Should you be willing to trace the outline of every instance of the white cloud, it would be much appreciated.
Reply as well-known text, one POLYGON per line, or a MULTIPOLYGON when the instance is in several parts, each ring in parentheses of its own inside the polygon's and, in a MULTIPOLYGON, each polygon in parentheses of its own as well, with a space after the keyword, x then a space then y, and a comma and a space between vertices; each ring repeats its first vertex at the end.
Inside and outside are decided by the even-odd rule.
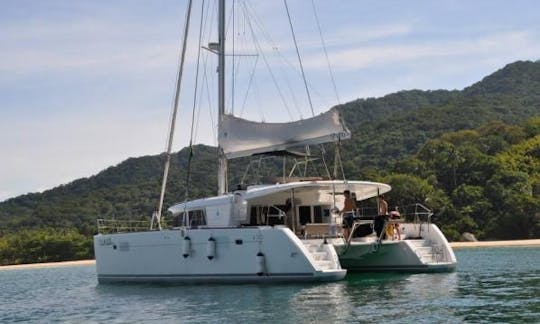
MULTIPOLYGON (((337 62, 336 74, 338 82, 342 80, 339 87, 341 98, 345 101, 368 97, 378 97, 401 90, 418 89, 426 90, 445 89, 461 89, 478 81, 509 63, 519 60, 533 60, 540 57, 540 45, 539 36, 533 32, 527 31, 515 31, 517 32, 498 33, 444 42, 440 41, 427 44, 417 44, 374 46, 369 47, 367 52, 362 50, 364 57, 353 50, 342 53, 337 62)), ((326 68, 326 62, 313 60, 310 68, 321 69, 326 68)))
POLYGON ((414 30, 414 26, 412 24, 402 23, 397 24, 377 25, 368 26, 348 25, 343 27, 329 35, 323 35, 326 44, 330 47, 350 46, 352 44, 357 44, 377 40, 382 40, 398 36, 403 36, 411 34, 414 30))
MULTIPOLYGON (((334 68, 344 70, 356 70, 369 67, 415 61, 448 59, 452 60, 464 58, 479 60, 488 59, 496 57, 504 57, 508 62, 514 57, 540 57, 540 45, 538 36, 528 31, 517 31, 497 34, 492 34, 470 39, 458 39, 442 41, 433 41, 429 43, 420 43, 414 40, 407 44, 374 45, 334 51, 329 54, 334 68)), ((305 66, 310 68, 319 69, 327 69, 327 64, 324 58, 312 56, 305 60, 305 66)))
MULTIPOLYGON (((0 70, 4 76, 24 75, 45 72, 61 73, 67 71, 73 73, 99 73, 103 71, 115 71, 126 73, 131 71, 152 70, 159 68, 175 68, 181 45, 182 27, 183 21, 180 19, 176 21, 170 19, 158 21, 149 21, 128 20, 123 16, 110 17, 100 12, 92 15, 88 13, 82 17, 76 17, 61 20, 31 19, 11 22, 2 24, 0 30, 0 42, 2 46, 0 53, 0 70)), ((196 61, 197 39, 192 36, 188 40, 190 49, 187 53, 188 64, 196 61)))

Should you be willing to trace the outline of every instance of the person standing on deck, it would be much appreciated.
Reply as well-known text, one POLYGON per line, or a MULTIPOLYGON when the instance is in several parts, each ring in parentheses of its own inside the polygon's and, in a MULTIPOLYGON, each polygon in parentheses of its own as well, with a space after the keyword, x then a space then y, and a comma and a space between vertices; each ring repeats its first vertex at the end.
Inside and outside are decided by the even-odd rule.
POLYGON ((383 195, 379 195, 378 206, 378 216, 376 216, 374 223, 374 228, 378 238, 380 238, 384 228, 384 223, 388 215, 388 204, 385 200, 383 195))
POLYGON ((342 217, 342 222, 343 234, 346 241, 348 241, 353 223, 354 212, 356 209, 356 203, 354 199, 352 199, 351 194, 349 190, 345 190, 343 193, 345 198, 344 202, 344 206, 341 211, 342 217))

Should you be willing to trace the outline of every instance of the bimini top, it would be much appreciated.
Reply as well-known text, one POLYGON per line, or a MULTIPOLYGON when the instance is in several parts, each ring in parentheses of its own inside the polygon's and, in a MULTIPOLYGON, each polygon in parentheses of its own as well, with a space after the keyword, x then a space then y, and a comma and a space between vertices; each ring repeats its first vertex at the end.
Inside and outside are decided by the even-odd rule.
MULTIPOLYGON (((252 186, 248 187, 246 191, 242 191, 243 199, 248 202, 253 200, 286 192, 293 190, 298 191, 311 191, 324 194, 341 194, 346 190, 356 193, 356 200, 365 200, 390 191, 391 187, 387 184, 364 181, 349 181, 335 180, 333 181, 305 181, 277 184, 252 186)), ((190 210, 209 207, 226 205, 232 203, 235 195, 233 192, 225 195, 195 200, 177 204, 172 206, 168 209, 172 214, 177 214, 186 210, 190 210)))
POLYGON ((291 147, 321 144, 350 138, 351 134, 340 118, 338 111, 334 108, 325 113, 319 115, 312 118, 286 123, 263 123, 250 121, 229 115, 224 115, 221 124, 219 136, 219 143, 228 159, 249 156, 256 154, 266 153, 285 150, 291 147))
POLYGON ((341 194, 343 191, 348 190, 355 193, 357 200, 365 200, 390 191, 391 187, 387 184, 365 181, 349 181, 337 180, 327 181, 305 181, 271 185, 249 186, 243 198, 248 201, 260 197, 291 190, 316 190, 319 192, 323 192, 341 194))

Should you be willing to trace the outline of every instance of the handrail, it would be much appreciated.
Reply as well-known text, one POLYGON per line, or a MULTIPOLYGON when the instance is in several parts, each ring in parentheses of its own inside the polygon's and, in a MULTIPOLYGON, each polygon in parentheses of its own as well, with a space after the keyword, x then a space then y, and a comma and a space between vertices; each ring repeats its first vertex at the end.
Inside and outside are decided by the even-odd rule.
POLYGON ((423 223, 421 222, 431 223, 431 219, 433 212, 428 208, 424 205, 420 203, 414 203, 416 204, 407 205, 401 208, 397 208, 400 210, 400 217, 410 221, 412 217, 412 223, 423 223))
MULTIPOLYGON (((433 212, 427 207, 420 203, 414 203, 416 204, 407 205, 403 207, 396 207, 396 210, 399 210, 400 218, 404 221, 411 220, 415 223, 419 223, 424 222, 431 223, 431 219, 433 212)), ((358 208, 355 212, 355 220, 359 217, 368 218, 374 218, 378 216, 376 208, 366 207, 358 208)))
POLYGON ((131 232, 135 232, 148 231, 150 222, 149 220, 138 221, 130 220, 103 219, 97 219, 97 228, 99 234, 116 233, 131 232))

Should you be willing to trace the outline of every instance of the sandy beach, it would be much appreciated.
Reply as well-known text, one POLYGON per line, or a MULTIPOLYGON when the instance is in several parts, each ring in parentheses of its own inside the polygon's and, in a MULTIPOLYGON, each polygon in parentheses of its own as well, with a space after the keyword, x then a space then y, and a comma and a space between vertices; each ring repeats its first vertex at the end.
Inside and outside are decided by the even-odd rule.
POLYGON ((73 266, 94 265, 96 260, 78 260, 76 261, 70 261, 54 262, 42 263, 26 264, 10 265, 0 266, 0 270, 14 270, 20 269, 43 268, 60 267, 69 266, 73 266))
MULTIPOLYGON (((540 246, 540 239, 533 239, 531 240, 520 240, 498 241, 488 241, 466 242, 451 242, 450 244, 453 249, 466 248, 498 247, 528 246, 540 246)), ((77 261, 70 261, 56 262, 42 263, 26 264, 12 265, 0 266, 0 270, 13 270, 20 269, 45 268, 71 266, 77 266, 94 265, 96 260, 79 260, 77 261)))
POLYGON ((524 246, 540 246, 540 239, 533 239, 529 240, 518 240, 496 241, 488 241, 466 242, 450 242, 451 247, 455 249, 460 248, 470 248, 493 247, 501 247, 524 246))

